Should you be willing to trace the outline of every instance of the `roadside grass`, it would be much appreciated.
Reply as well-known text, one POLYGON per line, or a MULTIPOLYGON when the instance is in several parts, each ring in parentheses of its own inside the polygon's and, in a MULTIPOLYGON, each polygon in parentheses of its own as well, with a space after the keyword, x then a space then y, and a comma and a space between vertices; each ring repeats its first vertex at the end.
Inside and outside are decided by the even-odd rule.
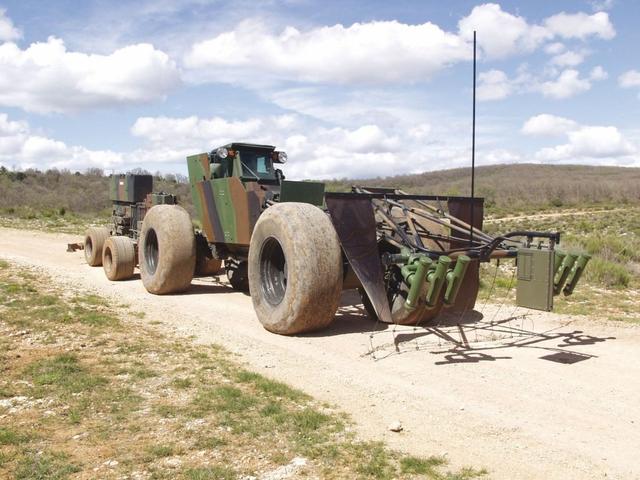
POLYGON ((80 214, 70 212, 63 208, 51 209, 36 209, 26 206, 0 208, 0 227, 34 230, 40 230, 49 232, 53 232, 75 234, 83 234, 89 225, 108 225, 110 212, 105 210, 96 215, 80 214))
POLYGON ((259 477, 291 463, 295 457, 307 460, 296 472, 294 478, 394 478, 463 479, 487 476, 485 470, 467 469, 448 472, 445 460, 434 457, 409 457, 391 450, 381 443, 357 441, 350 420, 336 408, 322 404, 300 391, 246 369, 221 347, 197 345, 188 339, 168 338, 147 325, 124 305, 111 305, 100 297, 61 288, 40 274, 0 260, 0 478, 35 479, 102 478, 197 479, 229 479, 259 477))
MULTIPOLYGON (((536 212, 528 218, 493 218, 486 223, 485 230, 491 233, 519 230, 561 231, 560 250, 586 252, 593 256, 573 294, 566 298, 562 294, 554 298, 554 310, 560 313, 594 315, 611 320, 640 323, 638 304, 640 300, 640 207, 634 206, 604 208, 602 205, 585 210, 556 210, 536 212)), ((494 303, 504 300, 508 303, 515 303, 515 281, 513 261, 503 261, 494 284, 495 262, 482 266, 481 297, 493 288, 494 303)))

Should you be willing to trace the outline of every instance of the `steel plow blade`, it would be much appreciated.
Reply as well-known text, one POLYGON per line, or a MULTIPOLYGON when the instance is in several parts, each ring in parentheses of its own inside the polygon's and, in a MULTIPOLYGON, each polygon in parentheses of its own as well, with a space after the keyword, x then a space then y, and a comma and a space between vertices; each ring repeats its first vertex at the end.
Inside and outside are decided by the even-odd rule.
POLYGON ((376 238, 376 224, 373 207, 370 198, 339 198, 327 196, 326 201, 331 219, 346 257, 367 294, 379 319, 386 323, 392 323, 392 319, 383 278, 382 266, 376 238))

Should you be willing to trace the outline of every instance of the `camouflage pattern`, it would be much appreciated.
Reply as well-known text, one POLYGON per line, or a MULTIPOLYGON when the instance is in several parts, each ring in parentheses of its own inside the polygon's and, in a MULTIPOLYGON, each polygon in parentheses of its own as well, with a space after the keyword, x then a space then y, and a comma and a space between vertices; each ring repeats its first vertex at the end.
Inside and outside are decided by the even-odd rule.
POLYGON ((301 182, 283 181, 281 186, 272 163, 276 154, 274 146, 232 143, 225 146, 229 154, 226 158, 218 158, 213 154, 203 153, 187 157, 187 162, 194 207, 202 229, 209 243, 221 243, 238 247, 248 247, 254 227, 260 215, 266 206, 266 199, 272 200, 304 202, 322 206, 324 201, 324 184, 316 182, 301 182), (250 155, 256 152, 267 155, 268 159, 257 175, 243 171, 243 155, 250 155))
POLYGON ((153 179, 151 175, 141 175, 121 174, 119 175, 112 175, 110 183, 110 200, 115 202, 132 203, 143 202, 148 194, 151 193, 153 186, 153 179))
POLYGON ((249 245, 252 232, 264 204, 265 192, 256 182, 248 182, 244 185, 238 177, 222 178, 195 182, 192 189, 195 204, 200 204, 196 208, 202 225, 202 229, 210 243, 225 243, 245 246, 249 245))

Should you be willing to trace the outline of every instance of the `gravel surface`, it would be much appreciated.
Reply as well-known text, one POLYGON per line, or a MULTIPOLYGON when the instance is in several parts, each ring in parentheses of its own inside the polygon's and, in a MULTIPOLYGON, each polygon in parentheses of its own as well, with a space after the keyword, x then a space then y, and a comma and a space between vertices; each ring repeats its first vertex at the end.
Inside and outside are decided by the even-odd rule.
POLYGON ((454 469, 465 465, 488 468, 492 479, 588 479, 603 478, 640 479, 640 327, 613 323, 588 318, 536 313, 511 306, 478 305, 478 311, 452 317, 438 327, 385 327, 369 321, 351 291, 343 294, 343 305, 330 329, 311 335, 284 337, 266 332, 255 318, 249 296, 232 291, 222 279, 196 279, 187 294, 160 297, 147 294, 138 278, 123 282, 109 282, 101 269, 86 266, 82 252, 66 253, 66 243, 79 241, 78 237, 1 228, 0 233, 0 257, 35 266, 61 282, 76 285, 145 312, 145 320, 178 335, 192 336, 198 342, 219 344, 236 353, 255 370, 299 388, 320 399, 339 405, 351 415, 362 438, 386 441, 389 446, 416 455, 445 455, 454 469), (401 421, 402 432, 389 431, 389 424, 401 421))

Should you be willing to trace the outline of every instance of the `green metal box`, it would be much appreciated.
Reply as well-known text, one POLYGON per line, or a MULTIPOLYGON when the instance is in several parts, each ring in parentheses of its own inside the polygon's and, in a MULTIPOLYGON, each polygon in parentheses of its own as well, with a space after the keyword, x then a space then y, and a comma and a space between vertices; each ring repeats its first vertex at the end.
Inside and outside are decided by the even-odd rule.
POLYGON ((318 206, 322 206, 324 202, 324 198, 325 184, 320 182, 296 181, 288 181, 284 180, 281 185, 280 202, 296 202, 309 203, 318 206))
POLYGON ((111 177, 110 186, 110 200, 117 202, 132 203, 143 202, 147 194, 152 192, 153 186, 153 176, 144 174, 116 174, 111 177))
POLYGON ((552 249, 522 248, 518 250, 517 259, 517 282, 516 305, 532 309, 547 311, 551 311, 553 306, 554 253, 552 249))

